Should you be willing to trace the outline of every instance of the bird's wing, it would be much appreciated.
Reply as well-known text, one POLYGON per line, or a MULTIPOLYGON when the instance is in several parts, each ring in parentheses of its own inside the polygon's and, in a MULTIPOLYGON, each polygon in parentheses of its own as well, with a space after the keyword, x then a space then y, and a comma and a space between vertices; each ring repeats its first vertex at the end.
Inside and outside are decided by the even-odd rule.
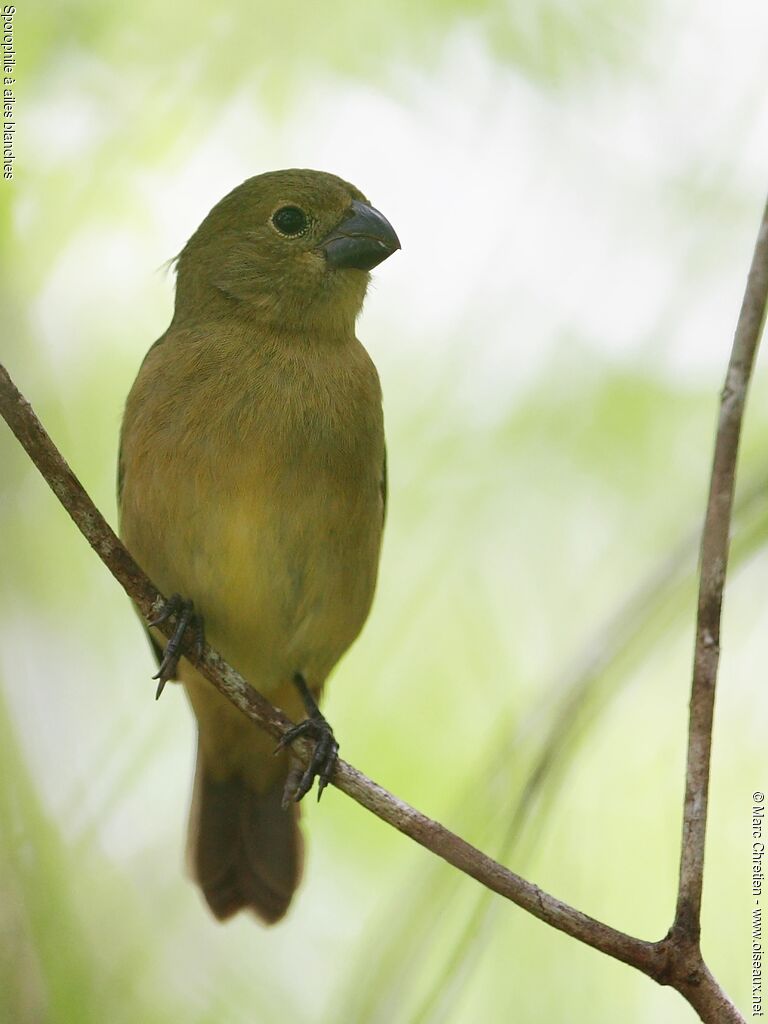
MULTIPOLYGON (((122 440, 121 436, 118 454, 117 473, 117 498, 119 507, 121 500, 124 480, 125 470, 123 455, 122 440)), ((158 666, 163 658, 163 649, 160 644, 156 641, 145 625, 144 630, 152 648, 158 666)))

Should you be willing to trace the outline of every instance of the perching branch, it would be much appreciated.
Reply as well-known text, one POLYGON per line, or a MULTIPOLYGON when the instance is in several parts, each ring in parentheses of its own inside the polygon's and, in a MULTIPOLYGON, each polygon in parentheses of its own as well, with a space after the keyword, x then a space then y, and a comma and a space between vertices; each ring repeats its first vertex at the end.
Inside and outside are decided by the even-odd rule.
MULTIPOLYGON (((489 888, 517 903, 539 918, 597 948, 633 965, 638 961, 647 965, 647 973, 655 972, 655 944, 630 937, 584 915, 511 872, 440 825, 409 806, 340 759, 332 783, 381 818, 489 888)), ((4 368, 0 364, 0 412, 89 543, 99 555, 147 620, 155 617, 165 601, 102 516, 52 442, 24 397, 20 394, 4 368)), ((293 723, 256 691, 206 643, 199 659, 190 641, 187 656, 210 682, 254 723, 278 740, 293 723)), ((306 764, 310 747, 297 741, 293 747, 306 764)), ((158 627, 168 637, 173 630, 173 623, 165 622, 158 627)))
MULTIPOLYGON (((698 942, 713 702, 719 647, 719 622, 725 573, 736 458, 746 390, 764 317, 768 287, 768 206, 759 233, 722 399, 710 495, 702 545, 702 567, 695 665, 691 709, 685 812, 678 910, 674 925, 663 940, 652 942, 627 935, 569 906, 514 873, 390 793, 342 760, 336 768, 333 784, 370 811, 468 875, 558 930, 643 972, 661 984, 672 985, 709 1024, 744 1022, 743 1018, 713 978, 701 956, 698 942)), ((148 620, 156 615, 164 600, 99 513, 4 368, 0 365, 0 412, 89 543, 148 620)), ((190 642, 188 657, 213 685, 258 726, 277 739, 293 724, 253 688, 207 644, 198 658, 190 642)), ((297 755, 306 765, 310 748, 306 741, 295 744, 297 755)), ((167 637, 173 626, 167 622, 160 627, 167 637)))

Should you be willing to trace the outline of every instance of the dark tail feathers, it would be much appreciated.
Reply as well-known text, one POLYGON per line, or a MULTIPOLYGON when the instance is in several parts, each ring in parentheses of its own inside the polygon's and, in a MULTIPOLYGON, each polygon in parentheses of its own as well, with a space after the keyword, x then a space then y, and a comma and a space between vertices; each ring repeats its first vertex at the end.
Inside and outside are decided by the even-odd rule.
POLYGON ((283 778, 264 793, 256 793, 237 775, 223 781, 215 781, 206 769, 199 750, 190 823, 188 851, 192 873, 202 890, 210 909, 219 920, 227 919, 241 909, 250 908, 267 924, 275 923, 285 914, 300 878, 302 861, 302 842, 298 824, 298 808, 294 805, 285 810, 281 806, 283 778))

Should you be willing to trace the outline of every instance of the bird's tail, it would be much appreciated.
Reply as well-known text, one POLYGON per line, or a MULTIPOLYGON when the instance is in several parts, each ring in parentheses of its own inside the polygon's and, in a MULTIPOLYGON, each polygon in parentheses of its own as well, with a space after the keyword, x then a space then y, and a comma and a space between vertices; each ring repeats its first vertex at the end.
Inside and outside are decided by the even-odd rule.
POLYGON ((200 886, 211 910, 218 919, 224 920, 243 908, 250 908, 267 924, 275 923, 285 914, 300 878, 302 862, 302 841, 298 823, 298 808, 295 804, 286 809, 281 805, 284 780, 279 777, 265 792, 256 792, 241 776, 235 775, 222 781, 214 779, 206 767, 202 751, 198 748, 197 764, 188 839, 188 857, 193 876, 200 886))

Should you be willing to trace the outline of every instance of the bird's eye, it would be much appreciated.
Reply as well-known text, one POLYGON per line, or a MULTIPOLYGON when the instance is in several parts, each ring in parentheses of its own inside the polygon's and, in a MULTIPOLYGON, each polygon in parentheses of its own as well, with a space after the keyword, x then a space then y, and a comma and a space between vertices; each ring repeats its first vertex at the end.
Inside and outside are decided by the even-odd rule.
POLYGON ((306 215, 299 207, 293 206, 285 206, 280 208, 273 214, 271 219, 274 226, 279 233, 287 237, 297 237, 303 235, 306 231, 308 227, 308 219, 306 215))

